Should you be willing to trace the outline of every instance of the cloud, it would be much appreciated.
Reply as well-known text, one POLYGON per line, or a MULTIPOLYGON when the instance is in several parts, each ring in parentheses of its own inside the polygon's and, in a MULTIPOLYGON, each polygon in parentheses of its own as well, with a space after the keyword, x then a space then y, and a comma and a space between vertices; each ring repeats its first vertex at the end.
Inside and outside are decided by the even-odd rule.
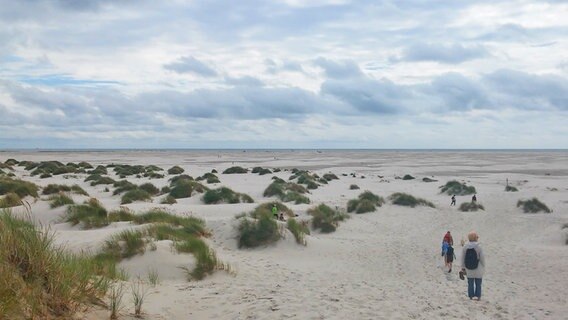
POLYGON ((264 62, 266 70, 269 74, 276 74, 282 72, 296 72, 303 73, 305 72, 302 66, 302 64, 296 61, 289 60, 285 60, 277 62, 273 59, 267 58, 264 62))
POLYGON ((325 70, 325 75, 329 78, 335 79, 350 78, 358 78, 363 76, 363 73, 356 62, 352 60, 344 60, 336 61, 320 57, 312 61, 315 65, 320 67, 325 70))
POLYGON ((198 60, 192 56, 188 56, 180 58, 174 62, 164 65, 164 68, 168 70, 173 71, 180 74, 191 73, 204 77, 213 77, 217 76, 217 72, 213 69, 202 62, 198 60))
POLYGON ((459 44, 447 45, 439 44, 415 43, 403 49, 401 56, 397 57, 392 57, 391 61, 395 62, 400 61, 412 62, 429 61, 451 64, 458 64, 466 61, 483 58, 489 55, 488 51, 483 46, 479 45, 466 46, 459 44))
POLYGON ((250 76, 235 77, 231 77, 227 76, 226 78, 225 76, 225 82, 230 85, 237 86, 261 87, 264 86, 264 83, 258 79, 254 77, 250 76))

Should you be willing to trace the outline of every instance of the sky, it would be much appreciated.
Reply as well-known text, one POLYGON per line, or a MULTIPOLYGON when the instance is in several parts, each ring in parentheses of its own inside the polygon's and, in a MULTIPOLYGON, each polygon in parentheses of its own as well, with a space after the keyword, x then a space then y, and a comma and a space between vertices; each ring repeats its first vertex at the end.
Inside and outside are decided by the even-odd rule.
POLYGON ((568 149, 568 1, 556 0, 513 1, 429 0, 261 0, 224 1, 168 0, 0 0, 0 149, 27 148, 281 148, 492 149, 568 149))

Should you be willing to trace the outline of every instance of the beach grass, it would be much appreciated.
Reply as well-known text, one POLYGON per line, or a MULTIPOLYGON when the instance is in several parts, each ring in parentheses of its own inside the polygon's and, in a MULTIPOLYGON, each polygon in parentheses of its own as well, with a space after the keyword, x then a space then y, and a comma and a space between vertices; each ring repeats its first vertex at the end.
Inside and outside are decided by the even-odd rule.
POLYGON ((417 206, 427 206, 435 209, 435 205, 431 202, 427 200, 421 198, 417 198, 409 194, 397 192, 388 197, 391 200, 392 204, 403 206, 408 206, 413 208, 417 206))
POLYGON ((480 210, 485 210, 484 206, 481 204, 477 202, 465 202, 460 205, 459 210, 463 212, 474 212, 480 210))
POLYGON ((206 191, 202 199, 205 204, 211 204, 226 203, 230 204, 241 203, 253 203, 254 201, 250 196, 245 194, 236 192, 229 188, 225 187, 220 188, 206 191))
POLYGON ((13 179, 9 177, 0 177, 0 195, 4 195, 10 193, 16 193, 21 199, 27 196, 31 196, 37 199, 38 195, 38 190, 39 190, 38 186, 31 182, 24 181, 19 179, 13 179))
POLYGON ((191 197, 194 193, 204 193, 210 189, 206 187, 200 183, 192 180, 181 179, 174 182, 172 182, 171 189, 169 195, 176 199, 185 198, 191 197))
POLYGON ((238 248, 252 248, 273 243, 279 240, 281 236, 279 230, 276 220, 273 218, 271 213, 264 212, 257 215, 257 219, 251 219, 247 217, 242 217, 240 223, 238 226, 238 248))
POLYGON ((144 190, 140 189, 134 189, 126 192, 121 198, 121 204, 127 204, 132 203, 136 201, 151 201, 152 197, 151 198, 151 194, 144 190))
POLYGON ((66 319, 72 317, 74 313, 85 306, 101 300, 104 296, 109 286, 109 279, 97 273, 96 262, 89 256, 68 253, 54 244, 54 236, 52 232, 36 229, 34 225, 27 220, 15 217, 8 211, 2 211, 0 215, 0 268, 0 314, 7 319, 66 319))
POLYGON ((381 207, 385 203, 385 199, 367 190, 360 194, 357 199, 353 199, 348 201, 347 206, 347 212, 354 212, 359 214, 364 213, 376 211, 376 207, 381 207))
POLYGON ((64 220, 74 226, 80 224, 81 224, 83 229, 101 228, 109 224, 107 213, 107 211, 97 199, 91 198, 83 204, 79 205, 72 205, 68 207, 64 220))
POLYGON ((229 168, 228 168, 221 173, 226 174, 243 174, 248 173, 248 169, 240 167, 241 166, 234 166, 229 168))
POLYGON ((527 200, 519 200, 517 203, 517 207, 522 207, 523 212, 526 213, 538 213, 540 212, 549 213, 553 212, 547 206, 535 197, 531 199, 527 200))
POLYGON ((10 192, 0 198, 0 208, 8 208, 22 205, 22 201, 20 197, 16 193, 10 192))
POLYGON ((312 216, 312 229, 319 230, 323 233, 330 233, 335 231, 339 224, 339 222, 348 218, 350 216, 337 210, 335 210, 324 204, 321 204, 317 206, 307 210, 308 214, 312 216))
POLYGON ((306 246, 307 244, 305 237, 306 234, 310 234, 310 231, 308 225, 301 222, 296 221, 294 218, 289 218, 287 222, 287 228, 294 236, 297 243, 306 246))
POLYGON ((505 191, 508 192, 518 192, 518 188, 517 188, 513 186, 508 185, 505 187, 505 191))
POLYGON ((182 168, 178 166, 173 166, 167 170, 167 173, 171 175, 177 175, 181 174, 186 171, 182 168))
POLYGON ((439 187, 441 189, 441 193, 445 193, 449 195, 466 195, 475 194, 477 193, 475 187, 471 186, 467 186, 465 183, 461 183, 455 180, 453 180, 448 182, 444 185, 439 187))
POLYGON ((59 192, 61 193, 51 195, 49 198, 50 204, 50 208, 55 208, 67 205, 75 204, 74 203, 73 199, 62 192, 59 192))

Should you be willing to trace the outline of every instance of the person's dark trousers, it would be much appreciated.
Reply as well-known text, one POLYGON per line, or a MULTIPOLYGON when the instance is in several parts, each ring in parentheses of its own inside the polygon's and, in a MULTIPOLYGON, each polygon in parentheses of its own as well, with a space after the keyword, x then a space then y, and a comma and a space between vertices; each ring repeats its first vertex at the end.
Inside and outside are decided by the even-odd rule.
POLYGON ((468 278, 468 294, 469 298, 477 297, 480 298, 481 296, 481 289, 482 279, 480 278, 468 278))

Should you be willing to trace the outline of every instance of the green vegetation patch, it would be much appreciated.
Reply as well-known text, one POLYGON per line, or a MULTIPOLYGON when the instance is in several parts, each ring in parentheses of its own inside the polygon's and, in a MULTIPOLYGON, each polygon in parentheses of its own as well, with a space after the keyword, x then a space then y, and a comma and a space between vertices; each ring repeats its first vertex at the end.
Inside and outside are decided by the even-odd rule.
POLYGON ((308 222, 302 221, 299 222, 293 218, 289 218, 287 222, 287 229, 293 234, 295 238, 297 243, 306 246, 307 242, 305 238, 305 235, 310 234, 310 230, 307 223, 308 222))
POLYGON ((201 181, 205 180, 208 184, 216 183, 220 183, 220 181, 218 177, 215 174, 211 173, 205 173, 204 175, 197 178, 196 177, 196 181, 201 181))
POLYGON ((150 201, 152 197, 151 196, 147 191, 140 189, 134 189, 126 192, 121 198, 121 204, 129 204, 136 201, 150 201))
POLYGON ((182 168, 178 166, 173 166, 167 170, 168 174, 173 175, 177 175, 182 174, 185 170, 182 168))
POLYGON ((109 224, 107 213, 107 211, 97 199, 91 198, 83 204, 79 205, 73 205, 68 207, 64 220, 74 226, 75 225, 81 224, 83 229, 101 228, 109 224))
POLYGON ((266 197, 275 196, 279 197, 281 201, 288 202, 294 202, 295 204, 306 203, 310 203, 309 197, 302 195, 309 192, 307 189, 301 185, 295 183, 289 182, 287 183, 283 180, 279 179, 275 179, 265 190, 263 194, 266 197))
POLYGON ((8 193, 16 193, 20 198, 24 198, 26 196, 31 196, 37 198, 38 196, 38 186, 33 183, 17 179, 13 179, 8 177, 0 177, 0 195, 4 195, 8 193))
POLYGON ((355 184, 351 184, 349 188, 351 190, 359 190, 360 188, 359 186, 355 184))
POLYGON ((66 185, 52 184, 48 184, 47 186, 43 188, 42 193, 43 195, 47 195, 56 194, 62 192, 69 192, 71 191, 71 187, 66 185))
POLYGON ((258 173, 260 175, 270 174, 273 172, 269 169, 260 167, 254 167, 251 172, 252 173, 258 173))
POLYGON ((337 210, 335 210, 324 204, 321 204, 308 210, 308 214, 312 216, 312 229, 319 230, 323 233, 329 233, 334 232, 337 228, 340 222, 348 218, 350 216, 337 210))
POLYGON ((228 168, 222 172, 224 173, 222 174, 243 174, 248 173, 248 169, 243 168, 239 166, 234 166, 232 167, 228 168))
POLYGON ((389 198, 391 200, 392 204, 403 206, 408 206, 413 208, 417 206, 427 206, 435 209, 435 205, 431 202, 421 198, 417 198, 409 194, 396 192, 398 193, 396 193, 392 194, 389 198))
POLYGON ((550 213, 552 212, 547 206, 535 197, 529 200, 519 200, 517 203, 517 207, 522 207, 524 213, 540 213, 538 212, 550 213))
POLYGON ((281 237, 276 220, 273 218, 271 213, 263 212, 255 218, 242 217, 238 229, 238 248, 252 248, 273 243, 279 240, 281 237))
POLYGON ((210 204, 227 203, 231 204, 238 203, 252 203, 255 201, 251 197, 245 194, 236 192, 229 188, 225 187, 220 188, 206 191, 203 196, 203 200, 205 204, 210 204))
POLYGON ((424 182, 430 183, 431 182, 436 182, 439 180, 432 179, 428 177, 425 177, 421 180, 424 182))
POLYGON ((22 205, 22 201, 20 197, 15 193, 12 192, 8 193, 2 197, 0 197, 0 208, 8 208, 22 205))
POLYGON ((173 197, 171 195, 167 195, 162 199, 160 203, 163 204, 173 204, 177 203, 177 200, 173 197))
POLYGON ((513 186, 507 185, 505 189, 506 192, 518 192, 518 189, 517 188, 513 186))
POLYGON ((403 180, 413 180, 416 178, 408 174, 405 174, 402 179, 403 180))
POLYGON ((323 175, 323 179, 327 180, 328 181, 336 180, 340 179, 335 174, 331 173, 327 173, 323 175))
POLYGON ((460 205, 459 210, 463 212, 473 212, 481 210, 485 210, 483 205, 477 202, 465 202, 460 205))
POLYGON ((172 183, 171 191, 170 191, 169 195, 176 199, 192 197, 191 196, 196 193, 204 193, 210 189, 198 182, 190 180, 177 180, 176 183, 172 183))
POLYGON ((365 191, 359 195, 357 199, 348 200, 347 209, 348 212, 354 212, 359 214, 364 213, 376 211, 376 207, 380 207, 386 202, 383 198, 375 194, 370 191, 365 191))
POLYGON ((471 186, 467 186, 465 183, 461 183, 455 180, 447 182, 445 185, 441 186, 440 185, 441 193, 445 193, 449 195, 466 195, 475 194, 477 193, 475 187, 471 186))
MULTIPOLYGON (((72 254, 55 245, 53 234, 36 228, 29 222, 13 216, 8 212, 0 212, 0 219, 0 283, 0 313, 3 319, 67 319, 74 318, 75 312, 103 299, 109 286, 111 273, 103 274, 97 262, 91 256, 72 254)), ((116 275, 115 266, 107 265, 105 270, 113 270, 116 275)))
POLYGON ((59 194, 54 194, 49 197, 50 205, 51 209, 67 205, 75 204, 74 203, 73 199, 63 193, 57 193, 59 194))

